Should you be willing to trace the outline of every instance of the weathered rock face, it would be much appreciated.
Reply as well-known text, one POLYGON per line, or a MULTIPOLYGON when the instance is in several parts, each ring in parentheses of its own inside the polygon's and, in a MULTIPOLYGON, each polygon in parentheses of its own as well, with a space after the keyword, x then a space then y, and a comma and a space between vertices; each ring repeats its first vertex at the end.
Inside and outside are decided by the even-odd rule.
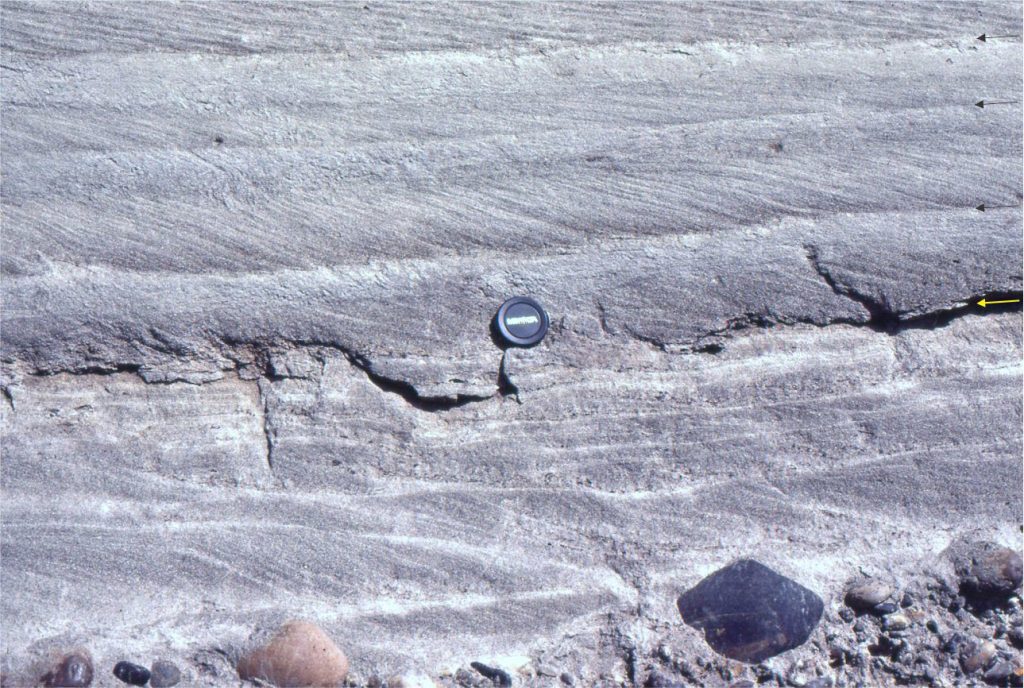
POLYGON ((730 658, 746 662, 758 662, 799 646, 806 641, 819 622, 823 609, 823 602, 815 593, 753 560, 740 560, 713 573, 679 597, 678 607, 685 623, 704 632, 708 644, 718 652, 730 658))
POLYGON ((504 665, 493 658, 524 655, 587 686, 607 675, 630 681, 623 657, 649 658, 661 633, 678 633, 678 654, 711 653, 676 612, 677 585, 732 559, 751 556, 838 603, 859 568, 898 579, 963 535, 1014 543, 1021 520, 1021 327, 1017 306, 974 307, 981 295, 1020 295, 1020 209, 975 207, 1019 204, 1022 82, 1019 41, 976 42, 976 33, 1020 34, 1020 3, 393 4, 9 3, 3 3, 0 146, 3 162, 0 339, 1 641, 5 676, 40 658, 39 642, 81 632, 108 682, 117 659, 172 657, 191 685, 237 685, 224 653, 255 628, 298 616, 316 618, 365 675, 504 665), (517 294, 537 296, 551 315, 551 330, 536 349, 501 352, 488 328, 497 305, 517 294), (994 93, 1017 103, 976 109, 972 102, 994 93))

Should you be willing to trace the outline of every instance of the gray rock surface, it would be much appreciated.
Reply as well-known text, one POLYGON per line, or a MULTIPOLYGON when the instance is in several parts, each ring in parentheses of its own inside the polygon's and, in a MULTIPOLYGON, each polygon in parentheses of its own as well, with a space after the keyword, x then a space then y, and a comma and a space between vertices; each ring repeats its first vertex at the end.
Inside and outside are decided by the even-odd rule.
POLYGON ((3 225, 0 414, 3 429, 0 636, 6 676, 30 670, 52 646, 89 646, 100 684, 120 657, 172 659, 201 685, 235 685, 225 658, 255 629, 293 618, 315 619, 350 657, 354 676, 422 670, 436 677, 476 661, 516 675, 575 675, 581 684, 643 681, 638 661, 667 635, 693 657, 710 651, 673 608, 678 594, 736 558, 755 558, 836 605, 858 572, 895 581, 923 567, 958 537, 1021 545, 1021 311, 974 306, 981 296, 1021 296, 1021 210, 974 206, 1020 206, 1022 53, 1020 39, 978 42, 977 34, 1021 34, 1019 3, 362 4, 322 5, 4 2, 0 80, 3 225), (537 349, 500 351, 488 334, 488 319, 507 296, 531 293, 549 309, 553 328, 537 349), (977 109, 979 98, 1017 102, 977 109))

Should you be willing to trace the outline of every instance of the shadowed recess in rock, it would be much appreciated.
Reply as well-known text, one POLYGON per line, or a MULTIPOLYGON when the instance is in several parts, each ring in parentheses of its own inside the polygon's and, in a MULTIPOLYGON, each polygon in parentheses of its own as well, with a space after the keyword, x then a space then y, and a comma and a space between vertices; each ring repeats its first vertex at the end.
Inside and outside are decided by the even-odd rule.
POLYGON ((711 574, 679 598, 678 607, 684 621, 689 625, 704 632, 706 641, 717 652, 729 658, 751 663, 758 662, 799 646, 805 642, 820 620, 823 610, 823 602, 815 593, 753 560, 740 560, 711 574))

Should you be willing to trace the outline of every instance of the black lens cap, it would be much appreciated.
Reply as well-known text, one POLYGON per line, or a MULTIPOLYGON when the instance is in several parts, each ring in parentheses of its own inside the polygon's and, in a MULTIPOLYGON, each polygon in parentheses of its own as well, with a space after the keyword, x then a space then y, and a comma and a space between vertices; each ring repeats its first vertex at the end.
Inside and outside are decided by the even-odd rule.
POLYGON ((509 299, 502 304, 497 313, 494 324, 500 337, 510 345, 524 347, 533 346, 542 340, 548 330, 549 319, 547 314, 538 302, 528 297, 518 296, 509 299))

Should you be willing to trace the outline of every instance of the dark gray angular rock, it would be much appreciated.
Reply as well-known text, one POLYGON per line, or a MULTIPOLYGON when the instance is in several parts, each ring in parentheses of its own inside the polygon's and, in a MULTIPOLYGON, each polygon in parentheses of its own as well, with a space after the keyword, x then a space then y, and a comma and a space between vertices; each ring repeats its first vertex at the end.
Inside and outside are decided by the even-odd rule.
POLYGON ((741 560, 716 571, 679 597, 678 608, 686 624, 704 632, 706 640, 715 651, 729 658, 750 663, 759 662, 803 644, 820 621, 824 603, 815 593, 753 560, 741 560))

